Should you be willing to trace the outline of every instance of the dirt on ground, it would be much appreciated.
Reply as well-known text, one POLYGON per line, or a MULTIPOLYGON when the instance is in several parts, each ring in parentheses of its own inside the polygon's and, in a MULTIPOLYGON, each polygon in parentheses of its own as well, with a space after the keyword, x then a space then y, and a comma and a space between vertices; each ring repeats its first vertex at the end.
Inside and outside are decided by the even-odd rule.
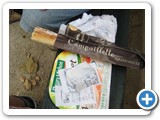
POLYGON ((31 41, 31 33, 27 33, 23 30, 20 27, 19 22, 15 22, 15 23, 10 24, 9 29, 9 89, 9 94, 12 95, 29 96, 36 100, 37 103, 41 103, 42 100, 44 95, 44 92, 49 81, 50 75, 52 69, 52 65, 55 57, 56 51, 52 51, 49 46, 38 43, 31 41), (38 80, 35 79, 40 79, 38 80))

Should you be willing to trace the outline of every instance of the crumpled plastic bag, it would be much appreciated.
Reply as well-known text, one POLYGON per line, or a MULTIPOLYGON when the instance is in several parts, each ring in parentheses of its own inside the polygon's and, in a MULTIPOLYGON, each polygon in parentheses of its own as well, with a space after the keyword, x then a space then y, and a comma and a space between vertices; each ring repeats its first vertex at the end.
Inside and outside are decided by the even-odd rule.
POLYGON ((112 15, 107 15, 107 14, 100 16, 93 16, 90 14, 84 13, 82 17, 82 18, 76 20, 69 23, 69 24, 74 26, 76 27, 87 34, 93 36, 105 39, 106 40, 113 43, 115 42, 115 40, 117 29, 117 22, 116 18, 112 15))

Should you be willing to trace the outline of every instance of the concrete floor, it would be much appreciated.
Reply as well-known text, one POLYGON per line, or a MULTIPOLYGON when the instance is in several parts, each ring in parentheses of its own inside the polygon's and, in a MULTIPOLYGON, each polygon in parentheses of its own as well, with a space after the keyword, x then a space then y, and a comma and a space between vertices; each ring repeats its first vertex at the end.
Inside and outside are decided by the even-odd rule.
MULTIPOLYGON (((9 94, 12 95, 25 95, 30 96, 35 99, 39 106, 42 101, 44 94, 45 89, 48 85, 48 81, 52 67, 53 62, 55 57, 56 51, 54 51, 50 50, 48 46, 31 41, 30 36, 31 38, 31 34, 25 32, 20 28, 19 23, 20 22, 17 22, 10 24, 9 28, 10 32, 9 35, 10 39, 9 50, 10 55, 9 58, 9 67, 10 65, 9 74, 9 78, 10 76, 9 83, 9 94), (21 75, 25 76, 29 79, 35 78, 34 77, 38 74, 39 77, 40 75, 41 80, 39 81, 37 85, 32 87, 32 90, 26 90, 24 87, 23 82, 21 82, 19 78, 21 75), (26 73, 20 69, 22 65, 24 65, 27 60, 28 60, 28 56, 31 56, 38 65, 38 70, 33 73, 26 73)), ((136 101, 136 96, 139 90, 143 89, 145 81, 144 80, 144 70, 139 71, 131 69, 128 69, 126 78, 125 87, 124 104, 124 108, 129 109, 133 109, 138 108, 136 101)), ((129 41, 129 47, 132 48, 137 49, 142 52, 144 53, 144 47, 145 49, 144 40, 144 11, 142 10, 132 10, 131 13, 129 41)))

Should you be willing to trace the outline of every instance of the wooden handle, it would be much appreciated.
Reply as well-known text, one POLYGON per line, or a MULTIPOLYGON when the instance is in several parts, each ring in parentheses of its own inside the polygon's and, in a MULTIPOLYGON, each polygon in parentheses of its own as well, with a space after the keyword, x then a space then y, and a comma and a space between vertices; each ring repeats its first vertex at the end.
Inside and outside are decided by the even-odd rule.
POLYGON ((34 32, 33 30, 31 40, 45 44, 52 46, 54 46, 54 44, 57 38, 58 34, 53 32, 53 31, 48 30, 40 27, 35 27, 34 32))

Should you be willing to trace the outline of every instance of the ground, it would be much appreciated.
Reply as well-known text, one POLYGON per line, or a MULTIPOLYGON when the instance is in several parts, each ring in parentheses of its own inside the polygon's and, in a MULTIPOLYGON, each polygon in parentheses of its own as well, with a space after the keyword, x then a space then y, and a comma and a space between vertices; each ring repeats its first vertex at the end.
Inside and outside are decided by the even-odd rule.
POLYGON ((19 22, 15 22, 15 23, 10 24, 9 29, 10 30, 9 37, 10 37, 9 50, 9 74, 9 94, 12 95, 25 95, 30 96, 35 99, 37 103, 40 103, 42 101, 44 94, 45 89, 48 84, 48 80, 50 76, 50 71, 51 73, 52 65, 55 57, 55 53, 57 52, 51 50, 48 46, 41 44, 36 43, 32 41, 31 40, 31 34, 29 33, 24 32, 20 27, 19 24, 19 22), (20 69, 20 68, 24 63, 27 59, 27 56, 29 55, 34 58, 35 61, 37 61, 38 67, 38 68, 37 72, 32 74, 33 77, 35 75, 33 74, 38 74, 40 76, 40 80, 36 86, 32 87, 32 90, 26 90, 23 85, 23 84, 20 80, 20 76, 22 75, 26 76, 20 69))

